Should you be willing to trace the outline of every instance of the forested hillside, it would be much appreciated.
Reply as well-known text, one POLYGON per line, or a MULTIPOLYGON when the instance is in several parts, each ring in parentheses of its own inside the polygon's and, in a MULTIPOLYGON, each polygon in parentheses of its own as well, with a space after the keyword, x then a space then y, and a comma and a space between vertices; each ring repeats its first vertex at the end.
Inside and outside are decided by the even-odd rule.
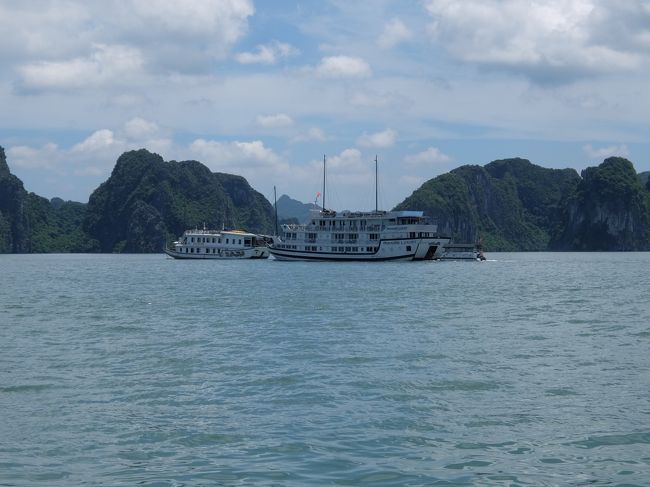
POLYGON ((576 171, 569 169, 560 170, 543 168, 523 159, 507 159, 495 161, 485 166, 462 166, 427 182, 399 205, 397 209, 422 209, 437 221, 441 233, 452 236, 457 242, 475 242, 480 239, 485 247, 492 250, 542 250, 546 249, 553 233, 561 221, 562 214, 560 210, 564 202, 575 189, 580 179, 576 171))
POLYGON ((273 226, 273 209, 269 202, 259 193, 251 188, 243 177, 212 172, 198 161, 166 162, 158 155, 142 149, 125 153, 118 159, 111 175, 90 197, 83 229, 90 237, 97 240, 101 252, 160 252, 165 244, 178 237, 185 229, 204 226, 210 228, 242 228, 255 232, 271 233, 273 226))
POLYGON ((591 167, 579 174, 573 169, 549 169, 538 166, 524 159, 510 159, 494 161, 484 166, 463 166, 428 181, 400 204, 396 209, 423 209, 438 222, 440 232, 449 235, 459 242, 475 242, 480 240, 486 249, 494 251, 552 250, 650 250, 650 185, 645 174, 637 175, 631 162, 621 158, 610 158, 597 167, 591 167))
MULTIPOLYGON (((439 232, 463 243, 480 241, 488 251, 580 250, 650 250, 650 181, 647 173, 637 174, 632 163, 624 158, 609 158, 597 167, 590 167, 579 175, 574 169, 546 169, 522 158, 496 160, 484 166, 465 165, 429 180, 395 208, 402 210, 422 210, 438 222, 439 232)), ((272 205, 241 176, 212 172, 198 161, 167 161, 144 149, 124 153, 118 159, 110 177, 91 194, 88 204, 53 199, 49 201, 24 189, 22 181, 10 172, 4 151, 0 146, 0 253, 59 252, 159 252, 186 229, 205 226, 211 228, 240 228, 259 233, 273 233, 274 213, 272 205)), ((303 220, 311 205, 298 202, 284 195, 278 200, 280 217, 303 220)))

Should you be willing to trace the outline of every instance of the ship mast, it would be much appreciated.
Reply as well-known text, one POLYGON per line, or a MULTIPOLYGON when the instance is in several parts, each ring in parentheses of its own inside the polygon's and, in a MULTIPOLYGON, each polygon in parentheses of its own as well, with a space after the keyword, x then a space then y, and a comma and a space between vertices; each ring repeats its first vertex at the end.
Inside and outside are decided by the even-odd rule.
POLYGON ((326 155, 324 155, 323 158, 323 184, 322 205, 322 210, 325 211, 325 200, 326 180, 326 155))
POLYGON ((276 188, 274 185, 274 205, 275 217, 275 221, 274 236, 278 236, 278 220, 277 203, 277 199, 276 188))
POLYGON ((376 154, 375 163, 375 212, 378 212, 378 171, 377 167, 378 167, 377 155, 376 154))

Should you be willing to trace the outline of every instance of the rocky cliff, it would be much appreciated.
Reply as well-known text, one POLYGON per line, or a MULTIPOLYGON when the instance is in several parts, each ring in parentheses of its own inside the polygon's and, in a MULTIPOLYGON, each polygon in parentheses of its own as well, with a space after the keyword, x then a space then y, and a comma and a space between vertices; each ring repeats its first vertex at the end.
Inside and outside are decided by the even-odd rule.
POLYGON ((51 202, 46 199, 25 190, 22 181, 10 172, 3 148, 0 146, 0 253, 59 252, 84 252, 94 250, 93 243, 81 232, 81 222, 85 213, 85 204, 56 199, 51 202))
MULTIPOLYGON (((480 239, 487 250, 494 251, 558 250, 650 250, 650 181, 647 173, 637 174, 631 162, 621 158, 610 158, 597 167, 591 167, 579 174, 573 169, 546 169, 519 158, 494 161, 484 166, 462 166, 428 181, 395 208, 423 210, 438 222, 440 233, 452 236, 456 242, 475 242, 480 239)), ((127 152, 120 156, 109 179, 93 192, 87 205, 55 198, 51 201, 26 191, 20 179, 10 173, 4 151, 0 146, 0 253, 43 252, 157 252, 188 228, 206 226, 212 228, 241 228, 260 233, 272 233, 274 224, 273 206, 240 176, 212 172, 198 161, 167 161, 145 150, 127 152)), ((310 206, 298 203, 291 206, 301 211, 310 206)))
POLYGON ((271 232, 273 227, 273 208, 262 195, 251 188, 243 177, 226 174, 213 173, 204 165, 196 161, 164 161, 160 156, 142 149, 124 153, 117 161, 110 178, 90 195, 86 218, 83 224, 84 231, 97 242, 101 252, 160 252, 163 246, 176 238, 186 229, 205 226, 212 228, 243 228, 255 232, 271 232))
POLYGON ((587 250, 594 251, 625 250, 650 250, 650 192, 641 182, 631 162, 622 158, 609 158, 597 167, 590 167, 582 172, 582 178, 563 211, 563 219, 561 229, 550 243, 550 248, 557 250, 587 250))
POLYGON ((456 242, 475 242, 480 239, 486 248, 493 250, 545 250, 555 229, 560 224, 561 215, 560 209, 563 203, 574 190, 579 180, 577 172, 570 169, 560 170, 544 168, 533 164, 528 160, 516 158, 495 161, 485 166, 463 166, 428 181, 408 198, 398 205, 396 209, 422 209, 437 222, 441 233, 451 236, 456 242))

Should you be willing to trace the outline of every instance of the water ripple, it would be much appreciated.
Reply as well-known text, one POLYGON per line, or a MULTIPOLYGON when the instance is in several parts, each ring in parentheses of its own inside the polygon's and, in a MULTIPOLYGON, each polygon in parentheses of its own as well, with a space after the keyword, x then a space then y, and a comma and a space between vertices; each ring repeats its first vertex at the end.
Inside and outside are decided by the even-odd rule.
POLYGON ((0 256, 1 275, 21 276, 0 294, 0 485, 29 486, 109 485, 182 486, 233 485, 287 486, 344 485, 479 486, 646 485, 650 468, 648 421, 650 412, 648 336, 650 256, 646 254, 531 254, 500 254, 487 263, 356 264, 324 265, 274 262, 184 262, 148 255, 0 256))

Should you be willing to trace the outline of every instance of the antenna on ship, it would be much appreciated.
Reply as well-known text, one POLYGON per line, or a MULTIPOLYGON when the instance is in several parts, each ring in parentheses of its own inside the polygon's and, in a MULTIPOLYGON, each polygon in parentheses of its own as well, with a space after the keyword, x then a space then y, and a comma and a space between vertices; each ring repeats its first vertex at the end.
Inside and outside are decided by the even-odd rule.
POLYGON ((322 210, 325 211, 325 200, 326 180, 326 155, 324 155, 323 158, 323 184, 322 205, 322 210))

